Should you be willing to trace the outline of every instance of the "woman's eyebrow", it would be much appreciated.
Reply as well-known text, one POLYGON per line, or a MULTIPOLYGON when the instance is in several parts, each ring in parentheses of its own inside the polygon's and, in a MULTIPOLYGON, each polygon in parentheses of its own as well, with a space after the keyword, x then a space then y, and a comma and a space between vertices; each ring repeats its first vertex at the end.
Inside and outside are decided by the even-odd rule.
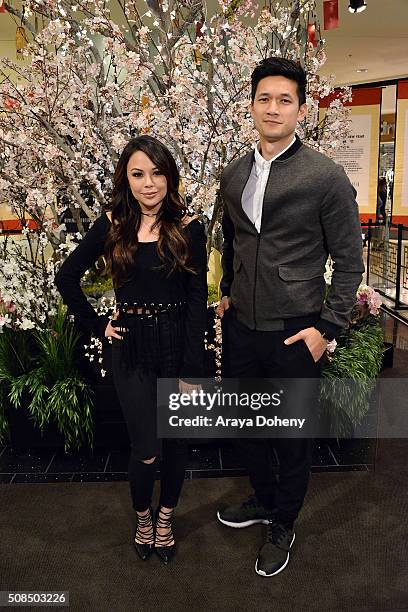
MULTIPOLYGON (((143 170, 139 168, 135 167, 134 167, 130 169, 130 171, 137 170, 141 172, 143 172, 143 170)), ((157 170, 157 167, 155 166, 151 169, 153 170, 157 170)))

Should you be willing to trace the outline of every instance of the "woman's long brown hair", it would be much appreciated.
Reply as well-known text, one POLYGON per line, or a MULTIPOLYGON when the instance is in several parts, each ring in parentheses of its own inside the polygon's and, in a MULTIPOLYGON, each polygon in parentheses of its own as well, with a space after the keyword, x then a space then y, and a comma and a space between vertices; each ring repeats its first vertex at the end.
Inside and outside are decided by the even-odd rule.
POLYGON ((178 191, 180 177, 175 160, 168 149, 158 140, 148 135, 144 135, 130 140, 125 147, 119 159, 114 175, 112 197, 109 209, 112 215, 112 221, 105 247, 105 254, 107 262, 106 272, 111 274, 115 287, 119 287, 126 281, 130 269, 133 265, 138 247, 138 233, 141 221, 141 212, 140 205, 131 192, 127 176, 127 166, 130 158, 134 152, 141 151, 146 154, 158 169, 163 173, 167 180, 167 192, 153 227, 160 225, 157 251, 169 275, 177 270, 183 270, 194 273, 188 264, 191 254, 189 243, 184 233, 182 220, 186 213, 186 208, 178 191))

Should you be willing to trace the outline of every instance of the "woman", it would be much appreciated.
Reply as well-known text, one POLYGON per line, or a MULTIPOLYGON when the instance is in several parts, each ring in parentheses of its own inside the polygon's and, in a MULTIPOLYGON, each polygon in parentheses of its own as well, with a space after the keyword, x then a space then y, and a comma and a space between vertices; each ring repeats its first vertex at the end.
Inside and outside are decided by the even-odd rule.
POLYGON ((166 564, 171 560, 176 549, 170 521, 183 485, 187 453, 186 440, 158 440, 156 433, 156 377, 179 378, 180 392, 190 392, 195 387, 181 379, 204 376, 204 342, 207 302, 206 265, 206 241, 201 222, 186 216, 186 210, 178 191, 179 173, 174 159, 166 147, 153 137, 144 135, 131 140, 122 153, 115 171, 110 210, 99 217, 75 250, 63 264, 56 278, 56 284, 65 302, 81 327, 98 335, 105 335, 112 344, 112 366, 114 383, 128 429, 131 445, 129 476, 132 503, 137 515, 137 526, 134 543, 137 552, 144 561, 155 551, 166 564), (108 271, 113 279, 117 303, 114 320, 109 321, 97 315, 80 288, 80 278, 104 253, 108 271), (154 528, 151 501, 157 466, 158 455, 162 457, 160 499, 154 528))

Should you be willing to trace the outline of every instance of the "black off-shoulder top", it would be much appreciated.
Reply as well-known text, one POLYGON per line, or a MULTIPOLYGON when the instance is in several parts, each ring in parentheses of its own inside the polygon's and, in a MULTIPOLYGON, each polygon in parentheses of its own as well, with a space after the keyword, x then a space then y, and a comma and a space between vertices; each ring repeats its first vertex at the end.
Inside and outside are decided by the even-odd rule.
MULTIPOLYGON (((183 361, 180 377, 204 377, 204 341, 207 317, 207 279, 206 238, 202 224, 195 219, 183 227, 191 246, 191 255, 190 266, 195 270, 196 274, 179 271, 167 276, 167 270, 159 268, 162 264, 157 252, 157 242, 140 242, 134 266, 129 272, 128 280, 120 287, 115 289, 116 302, 123 304, 143 303, 150 304, 168 304, 182 301, 186 302, 185 315, 185 337, 183 361)), ((65 302, 80 328, 102 338, 109 318, 99 316, 88 301, 80 286, 80 281, 86 270, 93 266, 100 256, 104 254, 105 242, 110 226, 110 222, 106 214, 102 214, 94 223, 76 248, 65 261, 56 276, 55 283, 65 302)))

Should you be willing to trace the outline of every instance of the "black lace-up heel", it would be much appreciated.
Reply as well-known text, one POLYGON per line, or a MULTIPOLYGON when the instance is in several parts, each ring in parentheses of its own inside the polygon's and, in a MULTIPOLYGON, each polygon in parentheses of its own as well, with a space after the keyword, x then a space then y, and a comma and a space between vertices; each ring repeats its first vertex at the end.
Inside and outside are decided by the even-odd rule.
POLYGON ((171 521, 173 516, 174 510, 165 511, 161 508, 156 511, 156 521, 155 544, 155 551, 161 560, 166 564, 170 562, 174 556, 176 547, 172 530, 171 521), (157 530, 158 529, 166 529, 169 531, 164 535, 160 535, 157 530))
POLYGON ((148 560, 154 549, 154 534, 152 510, 150 507, 148 511, 143 517, 137 512, 137 527, 134 540, 134 546, 139 557, 143 560, 148 560))

